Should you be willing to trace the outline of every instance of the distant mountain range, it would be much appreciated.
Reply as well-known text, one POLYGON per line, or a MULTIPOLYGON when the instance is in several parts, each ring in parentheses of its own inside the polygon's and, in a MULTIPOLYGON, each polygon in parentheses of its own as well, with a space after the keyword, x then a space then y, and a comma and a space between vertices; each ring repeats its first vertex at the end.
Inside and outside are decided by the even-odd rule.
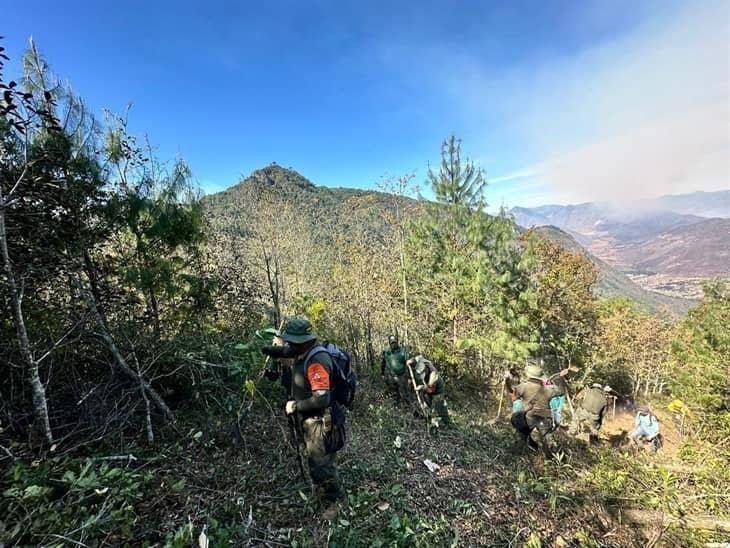
POLYGON ((652 200, 645 200, 636 202, 637 205, 646 209, 656 209, 675 212, 675 213, 696 215, 701 217, 710 218, 716 217, 721 218, 730 218, 730 189, 725 191, 705 192, 697 192, 685 194, 663 196, 652 200))
POLYGON ((597 268, 598 274, 597 285, 595 291, 596 296, 604 298, 625 297, 637 302, 643 309, 652 312, 657 312, 663 309, 668 309, 678 314, 684 314, 695 304, 695 300, 675 297, 648 290, 635 283, 624 273, 589 252, 574 238, 566 232, 554 226, 545 226, 534 229, 545 237, 560 244, 564 248, 575 253, 583 253, 593 264, 597 268))
MULTIPOLYGON (((295 171, 274 164, 255 171, 243 181, 225 191, 206 197, 204 203, 207 214, 215 230, 238 234, 241 221, 251 216, 257 205, 257 197, 263 189, 274 189, 280 197, 296 206, 295 211, 300 212, 303 219, 318 219, 317 229, 324 246, 336 234, 346 234, 352 228, 357 228, 359 233, 369 233, 374 240, 380 239, 384 231, 391 230, 384 218, 384 212, 393 210, 398 200, 401 208, 413 215, 417 214, 419 203, 409 198, 397 198, 386 193, 345 188, 333 188, 317 186, 295 171), (333 218, 333 211, 347 214, 333 218)), ((566 248, 583 253, 598 267, 599 277, 596 292, 598 296, 605 297, 623 296, 636 300, 643 309, 654 311, 667 307, 680 314, 685 313, 694 301, 669 297, 643 289, 617 269, 586 251, 576 238, 564 231, 554 227, 539 230, 546 236, 557 241, 566 248)), ((681 222, 656 221, 661 228, 683 226, 681 222)), ((582 221, 586 226, 591 224, 589 216, 581 214, 588 220, 582 221)))
POLYGON ((592 253, 609 264, 626 272, 639 273, 645 276, 657 275, 684 278, 730 277, 730 191, 698 192, 690 194, 665 196, 652 200, 641 201, 622 206, 606 203, 587 203, 567 206, 551 205, 532 208, 513 208, 511 212, 518 225, 525 227, 555 226, 569 233, 592 253))

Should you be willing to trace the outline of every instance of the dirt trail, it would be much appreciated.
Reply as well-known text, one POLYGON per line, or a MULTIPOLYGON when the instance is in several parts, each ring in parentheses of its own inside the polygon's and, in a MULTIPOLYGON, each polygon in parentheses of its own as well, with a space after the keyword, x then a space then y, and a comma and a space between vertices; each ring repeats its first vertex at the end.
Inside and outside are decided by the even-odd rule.
MULTIPOLYGON (((611 411, 604 421, 601 438, 618 448, 629 448, 632 443, 629 437, 634 428, 635 413, 625 410, 616 409, 615 417, 611 411)), ((663 440, 663 447, 656 456, 657 462, 671 462, 677 457, 682 445, 682 437, 671 414, 661 409, 651 409, 660 422, 660 430, 663 440)))

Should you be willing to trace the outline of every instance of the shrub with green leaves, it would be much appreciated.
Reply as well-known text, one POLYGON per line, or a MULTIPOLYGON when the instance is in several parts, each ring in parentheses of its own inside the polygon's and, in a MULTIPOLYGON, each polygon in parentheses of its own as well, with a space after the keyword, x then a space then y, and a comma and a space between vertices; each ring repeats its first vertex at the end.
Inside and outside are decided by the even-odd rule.
POLYGON ((0 515, 4 524, 0 523, 0 543, 32 545, 66 545, 70 542, 88 544, 115 537, 131 539, 136 518, 135 503, 143 499, 146 482, 151 480, 152 474, 91 459, 50 459, 39 463, 17 463, 3 476, 0 485, 0 515))

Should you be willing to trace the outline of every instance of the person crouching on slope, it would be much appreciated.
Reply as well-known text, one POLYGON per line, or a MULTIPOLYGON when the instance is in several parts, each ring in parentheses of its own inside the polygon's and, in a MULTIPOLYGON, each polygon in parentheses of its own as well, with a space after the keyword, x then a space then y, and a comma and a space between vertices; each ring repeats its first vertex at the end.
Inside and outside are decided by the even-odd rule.
POLYGON ((656 416, 653 414, 648 406, 638 407, 635 419, 635 427, 630 436, 637 448, 641 440, 648 440, 651 444, 651 452, 656 452, 661 445, 661 439, 659 422, 656 416))
POLYGON ((582 432, 586 427, 589 431, 589 438, 592 443, 598 443, 600 430, 601 429, 604 416, 608 408, 608 397, 612 392, 611 386, 603 386, 599 383, 593 383, 590 388, 585 389, 578 394, 575 399, 576 407, 569 431, 570 435, 576 435, 582 432))
POLYGON ((414 376, 414 389, 422 398, 428 414, 430 418, 429 428, 435 430, 442 427, 451 425, 445 393, 445 384, 442 377, 432 362, 419 354, 414 358, 408 359, 407 366, 412 368, 414 376))
POLYGON ((565 393, 566 386, 564 378, 569 373, 569 369, 562 370, 552 384, 544 384, 548 378, 544 376, 542 367, 533 362, 528 364, 525 369, 527 380, 513 388, 513 400, 521 399, 523 403, 520 411, 512 415, 511 422, 529 448, 535 450, 542 448, 546 456, 550 456, 556 445, 553 437, 554 425, 550 405, 550 400, 565 393))

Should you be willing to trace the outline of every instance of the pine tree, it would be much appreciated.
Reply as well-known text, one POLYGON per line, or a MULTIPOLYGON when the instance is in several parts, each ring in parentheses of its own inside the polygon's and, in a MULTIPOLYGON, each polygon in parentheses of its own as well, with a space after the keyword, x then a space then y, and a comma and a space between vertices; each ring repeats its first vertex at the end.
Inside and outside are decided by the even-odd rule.
POLYGON ((409 269, 414 305, 432 327, 434 333, 432 344, 436 358, 455 364, 466 354, 492 357, 518 362, 536 348, 536 335, 530 327, 527 311, 534 305, 534 292, 529 285, 526 257, 518 240, 515 224, 502 213, 496 216, 487 215, 483 191, 486 185, 483 171, 469 160, 461 160, 461 142, 452 135, 442 144, 440 170, 429 169, 427 181, 435 195, 435 202, 428 204, 422 217, 414 221, 409 228, 409 269))

